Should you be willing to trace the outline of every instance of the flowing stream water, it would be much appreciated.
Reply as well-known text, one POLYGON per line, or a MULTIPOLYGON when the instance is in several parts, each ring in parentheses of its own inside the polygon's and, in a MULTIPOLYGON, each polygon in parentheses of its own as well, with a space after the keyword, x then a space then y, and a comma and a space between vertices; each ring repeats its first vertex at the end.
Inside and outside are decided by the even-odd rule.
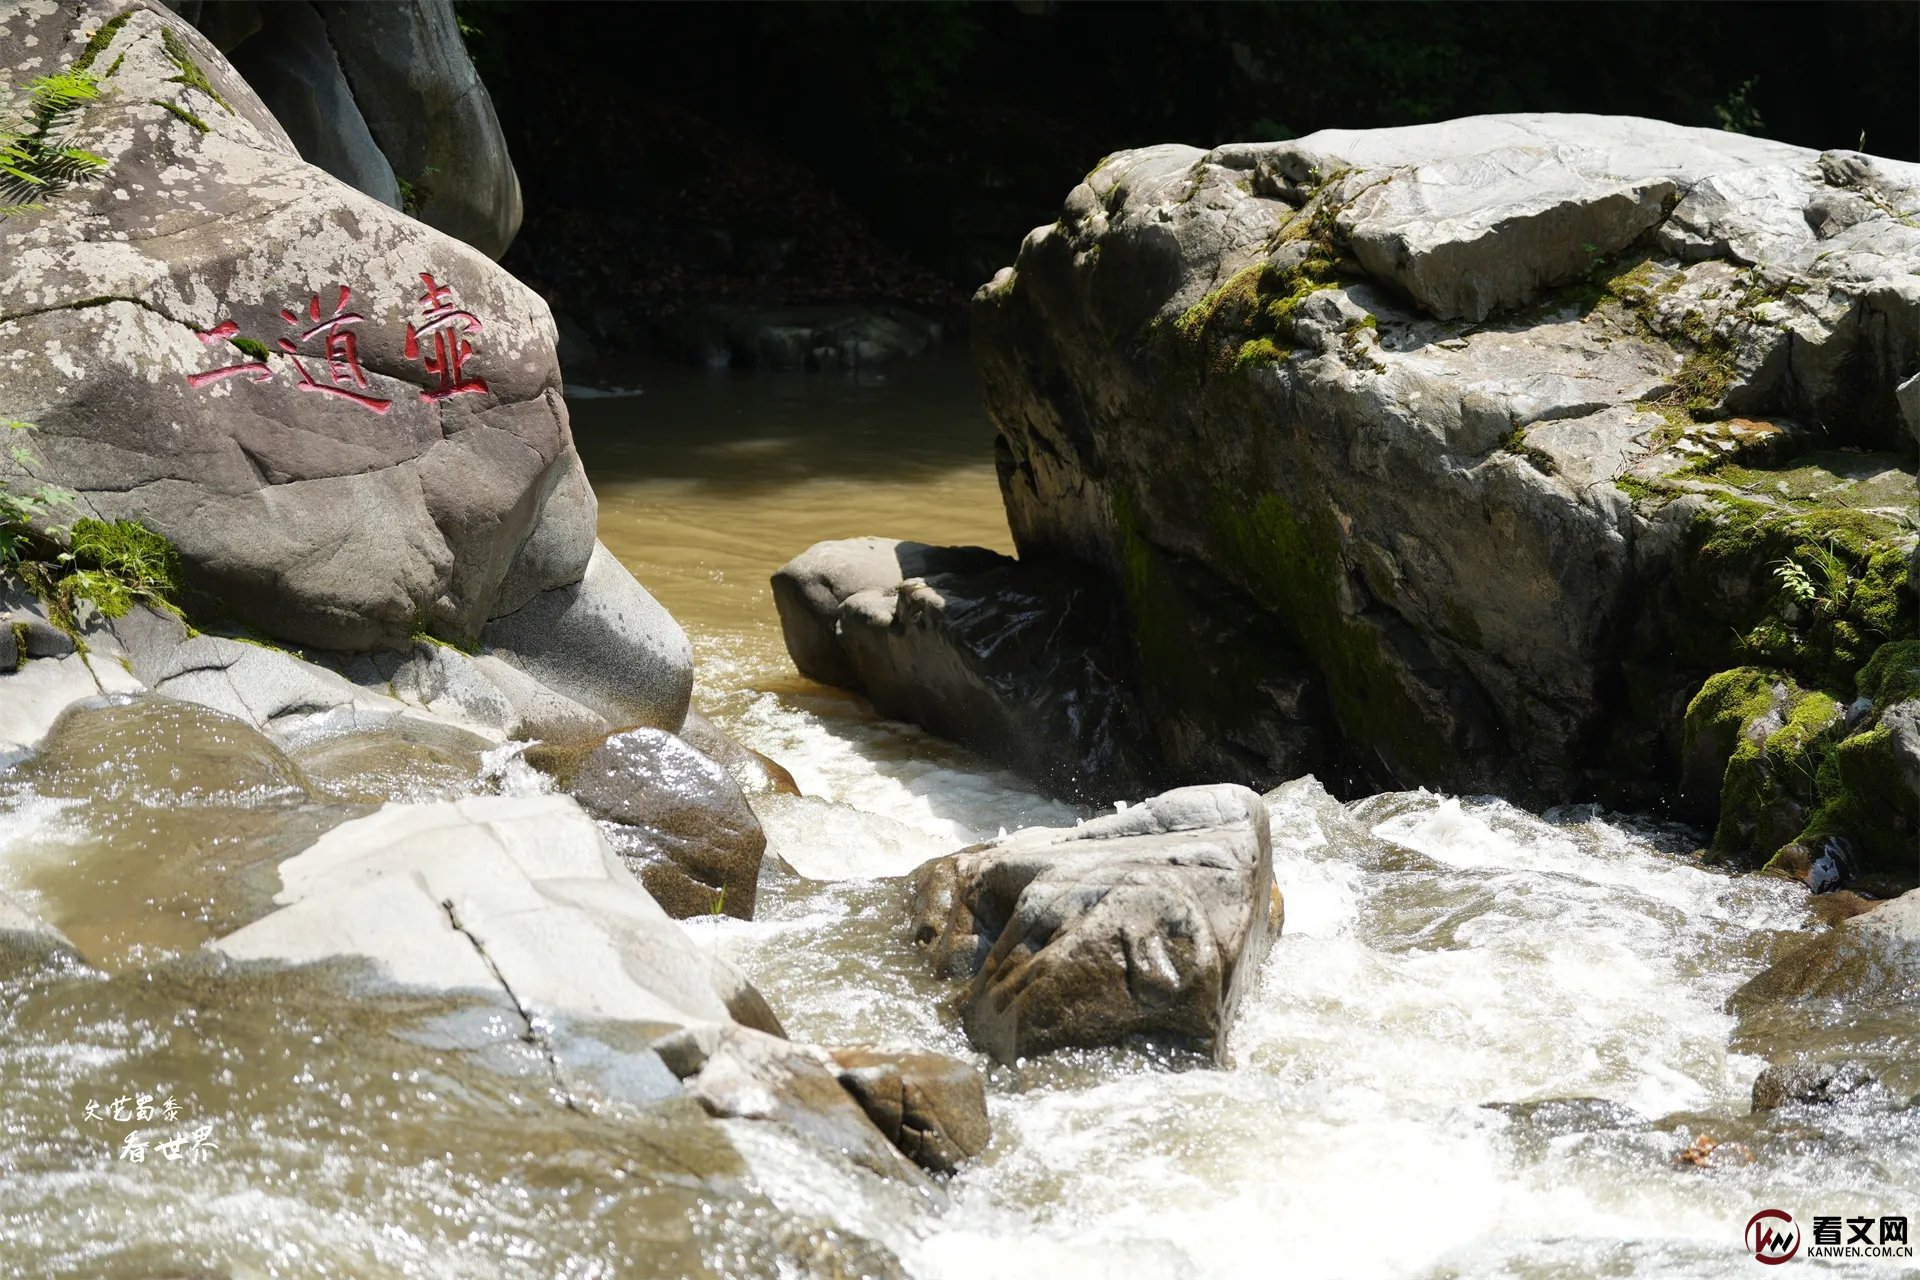
MULTIPOLYGON (((647 1119, 563 1114, 512 1067, 477 1073, 451 1065, 427 1030, 378 1003, 343 1001, 321 974, 239 977, 194 963, 193 951, 273 888, 272 862, 371 802, 540 784, 511 762, 419 740, 343 761, 324 741, 263 755, 194 713, 144 713, 134 747, 0 773, 0 882, 66 929, 96 969, 0 968, 0 1275, 438 1276, 859 1275, 884 1267, 860 1242, 874 1241, 917 1277, 1534 1277, 1751 1275, 1741 1232, 1753 1212, 1913 1214, 1920 1172, 1917 1113, 1838 1111, 1773 1123, 1746 1115, 1767 1038, 1726 1011, 1728 997, 1811 925, 1802 887, 1698 866, 1690 833, 1584 807, 1532 815, 1493 799, 1393 793, 1342 805, 1305 780, 1272 797, 1276 880, 1286 896, 1287 924, 1237 1022, 1224 1071, 1129 1051, 1072 1052, 989 1072, 993 1145, 934 1198, 843 1177, 759 1124, 727 1122, 745 1171, 647 1119), (221 1149, 197 1163, 125 1162, 85 1106, 148 1087, 180 1100, 221 1149), (1675 1160, 1702 1133, 1724 1142, 1704 1169, 1675 1160)), ((957 750, 795 675, 785 655, 766 577, 812 541, 873 533, 1010 549, 991 464, 990 433, 963 355, 949 352, 866 379, 639 370, 628 392, 575 395, 575 431, 599 496, 601 536, 694 636, 702 710, 792 771, 805 795, 757 801, 772 853, 756 921, 689 920, 688 933, 748 972, 798 1039, 970 1053, 949 1002, 908 944, 899 873, 999 830, 1084 816, 957 750)), ((1920 1037, 1910 1025, 1810 1019, 1794 1045, 1867 1060, 1895 1091, 1920 1092, 1920 1037)), ((1900 1264, 1860 1263, 1859 1275, 1903 1275, 1900 1264)))

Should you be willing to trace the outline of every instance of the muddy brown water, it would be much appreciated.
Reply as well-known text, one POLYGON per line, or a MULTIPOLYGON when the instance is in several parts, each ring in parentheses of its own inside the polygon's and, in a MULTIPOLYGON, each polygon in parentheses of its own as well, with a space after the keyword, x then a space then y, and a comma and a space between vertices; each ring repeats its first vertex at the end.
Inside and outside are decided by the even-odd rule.
MULTIPOLYGON (((0 1276, 464 1277, 787 1276, 1369 1277, 1747 1276, 1756 1267, 1741 1232, 1758 1208, 1847 1216, 1920 1213, 1920 1130, 1911 1111, 1805 1113, 1773 1122, 1746 1115, 1752 1078, 1782 1048, 1865 1059, 1896 1089, 1920 1091, 1912 991, 1886 991, 1870 1011, 1811 1004, 1730 1014, 1728 998, 1811 927, 1801 889, 1697 866, 1687 833, 1583 807, 1530 815, 1492 799, 1407 793, 1340 806, 1297 786, 1275 801, 1276 878, 1287 896, 1287 925, 1235 1030, 1228 1070, 1197 1069, 1140 1052, 1071 1053, 990 1072, 994 1145, 936 1197, 848 1175, 763 1125, 712 1122, 689 1106, 566 1111, 496 1010, 390 996, 346 998, 352 972, 242 973, 210 963, 199 945, 262 907, 277 858, 375 801, 538 784, 442 741, 293 742, 277 756, 191 713, 143 712, 139 724, 106 725, 91 748, 0 774, 0 880, 67 930, 95 968, 60 967, 17 952, 0 961, 0 1276), (1739 1153, 1702 1170, 1673 1162, 1702 1133, 1739 1153), (170 1162, 157 1144, 205 1129, 205 1150, 170 1162), (144 1094, 174 1120, 115 1120, 144 1094), (499 1043, 485 1055, 453 1050, 493 1021, 499 1043), (139 1164, 124 1157, 129 1133, 153 1140, 139 1164)), ((794 772, 806 794, 760 804, 774 853, 756 921, 689 920, 689 935, 748 970, 798 1038, 967 1052, 949 1003, 907 947, 901 893, 884 878, 1000 829, 1081 816, 975 760, 794 675, 782 650, 766 575, 817 539, 879 533, 1010 549, 991 464, 991 438, 964 355, 952 352, 863 379, 639 369, 571 402, 608 544, 684 623, 695 641, 702 708, 794 772)), ((1801 1258, 1793 1266, 1869 1277, 1914 1274, 1905 1263, 1826 1264, 1801 1258)))

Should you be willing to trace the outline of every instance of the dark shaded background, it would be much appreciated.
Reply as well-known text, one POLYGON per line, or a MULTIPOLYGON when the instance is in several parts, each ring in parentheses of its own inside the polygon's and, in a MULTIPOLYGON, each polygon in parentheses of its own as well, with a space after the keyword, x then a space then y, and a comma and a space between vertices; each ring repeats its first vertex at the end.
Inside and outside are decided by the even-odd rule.
POLYGON ((1920 160, 1920 3, 949 3, 573 3, 460 0, 468 41, 493 96, 525 189, 525 228, 505 261, 604 347, 643 343, 650 321, 702 302, 888 301, 951 309, 1013 255, 1027 229, 1052 219, 1064 194, 1109 151, 1141 144, 1287 138, 1322 128, 1408 124, 1495 111, 1577 111, 1642 115, 1743 131, 1821 149, 1858 147, 1895 159, 1920 160))

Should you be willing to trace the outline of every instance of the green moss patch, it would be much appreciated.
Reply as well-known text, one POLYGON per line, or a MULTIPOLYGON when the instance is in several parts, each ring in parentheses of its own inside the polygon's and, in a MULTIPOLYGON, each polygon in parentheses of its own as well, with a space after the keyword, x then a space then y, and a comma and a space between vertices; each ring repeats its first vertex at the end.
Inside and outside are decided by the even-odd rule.
POLYGON ((1677 655, 1711 668, 1739 664, 1772 666, 1792 673, 1806 686, 1845 690, 1882 643, 1915 638, 1915 606, 1906 584, 1908 541, 1891 537, 1895 527, 1881 515, 1844 508, 1784 508, 1722 491, 1711 491, 1712 506, 1697 518, 1674 562, 1680 571, 1673 607, 1690 610, 1679 638, 1693 650, 1677 655))
POLYGON ((158 99, 151 99, 151 103, 166 110, 201 134, 210 133, 210 127, 205 120, 192 112, 176 104, 158 99))
POLYGON ((128 9, 101 25, 92 35, 70 68, 74 73, 89 71, 94 62, 111 44, 120 31, 137 10, 128 9))
POLYGON ((103 618, 121 618, 136 604, 145 604, 180 617, 176 599, 182 587, 180 556, 169 541, 134 521, 75 520, 65 549, 43 539, 39 555, 13 565, 12 572, 44 603, 51 621, 78 639, 80 605, 91 605, 103 618))
POLYGON ((1871 700, 1876 708, 1883 710, 1898 703, 1920 698, 1920 640, 1905 640, 1882 645, 1859 674, 1857 688, 1859 695, 1871 700))
POLYGON ((1920 873, 1915 851, 1920 850, 1920 805, 1895 752, 1890 729, 1877 726, 1842 740, 1824 763, 1818 780, 1821 805, 1797 840, 1809 848, 1830 837, 1845 838, 1853 848, 1869 887, 1895 892, 1912 887, 1920 873))
POLYGON ((1687 785, 1698 790, 1709 783, 1714 766, 1720 765, 1718 821, 1713 838, 1714 850, 1746 865, 1760 866, 1804 828, 1817 802, 1819 773, 1838 736, 1842 714, 1840 701, 1828 693, 1802 688, 1783 672, 1753 667, 1729 670, 1708 679, 1686 712, 1684 755, 1687 785))
POLYGON ((229 103, 211 84, 185 44, 169 29, 162 29, 163 47, 169 59, 178 68, 179 74, 169 78, 170 82, 182 84, 187 89, 199 92, 209 98, 231 115, 232 109, 229 103))

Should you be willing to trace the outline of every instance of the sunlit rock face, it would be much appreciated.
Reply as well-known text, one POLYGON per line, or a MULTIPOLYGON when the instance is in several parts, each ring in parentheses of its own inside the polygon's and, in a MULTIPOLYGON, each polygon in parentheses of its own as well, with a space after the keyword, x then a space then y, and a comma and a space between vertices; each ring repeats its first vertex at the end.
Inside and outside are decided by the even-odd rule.
POLYGON ((1280 928, 1280 910, 1273 892, 1269 815, 1262 799, 1237 785, 1184 788, 1068 829, 1033 828, 935 860, 914 873, 913 933, 939 973, 971 981, 963 1012, 972 1041, 1000 1063, 1067 1047, 1117 1044, 1138 1036, 1200 1049, 1225 1062, 1227 1035, 1243 992, 1280 928))
MULTIPOLYGON (((1577 116, 1502 116, 1213 149, 1162 145, 1109 156, 975 299, 975 328, 1008 517, 1023 561, 1078 565, 1120 605, 1138 718, 1170 776, 1197 769, 1262 784, 1315 767, 1368 782, 1649 803, 1667 793, 1678 769, 1685 708, 1714 674, 1745 665, 1780 671, 1845 707, 1877 646, 1913 635, 1914 457, 1920 422, 1920 166, 1633 119, 1577 116), (1304 712, 1325 734, 1262 735, 1304 712), (1782 561, 1809 575, 1787 584, 1782 561)), ((1726 850, 1757 865, 1772 848, 1726 850)), ((1821 791, 1810 812, 1847 798, 1821 791)))
MULTIPOLYGON (((413 701, 446 701, 449 717, 497 733, 561 727, 588 738, 625 723, 677 728, 688 706, 692 658, 681 628, 595 540, 596 503, 572 444, 547 304, 473 248, 413 220, 301 161, 276 120, 209 42, 162 7, 34 4, 0 15, 0 65, 29 93, 42 77, 64 77, 68 98, 43 122, 60 143, 95 155, 92 171, 24 189, 39 207, 0 218, 0 344, 12 353, 0 381, 6 415, 38 426, 25 452, 0 459, 0 480, 30 478, 71 489, 82 514, 139 521, 179 547, 194 621, 339 653, 411 651, 422 632, 464 647, 489 646, 478 666, 446 660, 414 682, 413 701)), ((404 697, 388 668, 351 672, 354 682, 404 697)), ((301 676, 332 691, 288 706, 354 701, 330 676, 301 676)), ((242 690, 224 701, 183 693, 264 722, 242 690)))
POLYGON ((138 518, 179 545, 194 585, 236 619, 287 640, 345 650, 396 644, 422 628, 465 639, 543 590, 579 581, 593 548, 591 502, 569 434, 547 305, 474 249, 408 218, 301 161, 278 124, 208 41, 161 8, 27 3, 0 15, 0 61, 14 84, 75 70, 96 78, 98 95, 62 118, 61 139, 106 160, 92 179, 38 195, 43 211, 0 219, 0 343, 14 353, 0 383, 9 416, 36 423, 34 473, 77 491, 85 508, 108 518, 138 518))

